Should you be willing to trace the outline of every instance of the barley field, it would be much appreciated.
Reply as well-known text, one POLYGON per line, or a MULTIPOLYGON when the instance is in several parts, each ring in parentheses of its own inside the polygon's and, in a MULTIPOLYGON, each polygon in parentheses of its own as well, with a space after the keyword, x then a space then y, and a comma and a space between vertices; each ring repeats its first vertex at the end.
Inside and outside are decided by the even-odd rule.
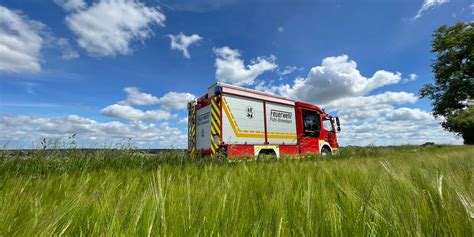
POLYGON ((49 236, 53 235, 80 236, 98 235, 109 236, 290 236, 474 236, 474 146, 400 146, 387 147, 342 148, 339 156, 324 159, 317 157, 291 157, 253 161, 231 162, 215 161, 209 158, 192 159, 182 152, 167 152, 156 154, 146 154, 133 150, 109 150, 87 151, 77 149, 59 150, 38 150, 27 153, 2 151, 0 161, 0 236, 49 236))

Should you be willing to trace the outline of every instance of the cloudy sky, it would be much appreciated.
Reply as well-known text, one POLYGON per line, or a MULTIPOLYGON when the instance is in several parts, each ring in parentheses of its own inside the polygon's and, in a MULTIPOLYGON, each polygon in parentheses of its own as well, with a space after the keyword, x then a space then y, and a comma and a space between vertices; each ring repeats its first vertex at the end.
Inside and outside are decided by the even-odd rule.
POLYGON ((186 102, 196 96, 201 96, 212 83, 219 81, 261 90, 320 105, 341 118, 343 132, 339 133, 340 145, 357 145, 418 144, 430 141, 438 143, 463 143, 454 135, 443 131, 439 124, 441 118, 435 119, 431 114, 430 101, 418 98, 418 91, 422 85, 433 81, 430 65, 434 55, 430 52, 431 36, 434 30, 441 25, 474 20, 474 3, 470 0, 371 0, 353 1, 331 0, 307 1, 269 1, 206 0, 200 1, 168 0, 0 0, 0 147, 28 148, 37 147, 42 138, 65 141, 74 133, 77 145, 92 147, 105 147, 131 138, 134 145, 145 148, 185 147, 187 134, 186 102))

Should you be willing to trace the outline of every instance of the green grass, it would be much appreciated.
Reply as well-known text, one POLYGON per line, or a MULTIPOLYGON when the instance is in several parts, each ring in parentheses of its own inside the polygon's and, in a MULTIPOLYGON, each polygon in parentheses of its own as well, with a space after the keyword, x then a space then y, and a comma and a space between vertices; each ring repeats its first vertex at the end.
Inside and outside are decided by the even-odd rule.
POLYGON ((184 236, 189 235, 213 236, 223 235, 248 236, 253 235, 278 236, 297 235, 316 236, 366 236, 371 235, 420 236, 474 236, 474 146, 404 146, 394 147, 343 148, 338 157, 323 160, 315 157, 284 159, 277 161, 228 163, 209 160, 193 160, 182 153, 172 152, 154 155, 142 154, 131 151, 105 151, 88 152, 76 150, 56 151, 37 151, 27 156, 6 152, 1 153, 0 164, 0 236, 101 235, 115 236, 146 235, 184 236))

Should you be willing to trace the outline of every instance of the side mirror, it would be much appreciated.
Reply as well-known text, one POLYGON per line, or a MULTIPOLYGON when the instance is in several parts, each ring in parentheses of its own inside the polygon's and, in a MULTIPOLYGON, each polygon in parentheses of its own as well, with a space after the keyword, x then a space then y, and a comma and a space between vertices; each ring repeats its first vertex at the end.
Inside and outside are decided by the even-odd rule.
POLYGON ((336 117, 336 122, 337 128, 336 128, 339 133, 341 130, 340 126, 340 122, 339 117, 336 117))

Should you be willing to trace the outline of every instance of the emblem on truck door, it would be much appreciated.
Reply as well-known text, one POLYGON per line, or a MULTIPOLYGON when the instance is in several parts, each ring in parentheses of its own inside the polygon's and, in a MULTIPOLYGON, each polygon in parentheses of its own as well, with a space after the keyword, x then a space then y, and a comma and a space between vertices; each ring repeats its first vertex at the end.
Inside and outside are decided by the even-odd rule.
POLYGON ((249 105, 246 109, 246 116, 250 119, 252 119, 254 116, 254 109, 250 106, 249 105))

